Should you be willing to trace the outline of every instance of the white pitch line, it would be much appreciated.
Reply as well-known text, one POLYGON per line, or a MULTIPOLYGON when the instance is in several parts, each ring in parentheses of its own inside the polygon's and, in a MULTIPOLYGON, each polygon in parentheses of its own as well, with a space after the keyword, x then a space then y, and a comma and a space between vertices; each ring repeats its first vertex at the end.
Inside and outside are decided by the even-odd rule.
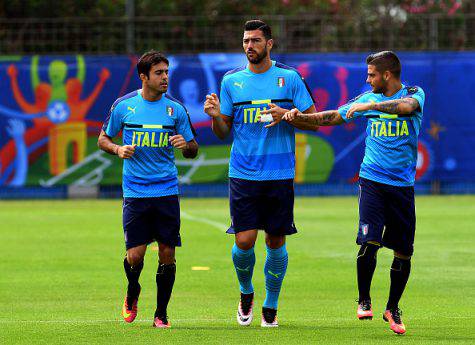
POLYGON ((205 218, 197 217, 187 213, 188 212, 181 211, 181 216, 185 219, 189 220, 196 221, 210 225, 221 231, 224 231, 229 227, 225 224, 221 223, 211 220, 205 218))

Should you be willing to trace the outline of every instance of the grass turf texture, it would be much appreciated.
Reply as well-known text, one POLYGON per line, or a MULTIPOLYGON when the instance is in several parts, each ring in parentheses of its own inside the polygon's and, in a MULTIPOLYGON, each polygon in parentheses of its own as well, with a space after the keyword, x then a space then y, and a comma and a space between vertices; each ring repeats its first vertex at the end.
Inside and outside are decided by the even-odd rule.
POLYGON ((300 198, 296 199, 295 216, 299 233, 288 239, 289 266, 279 301, 279 329, 263 329, 259 326, 264 287, 262 268, 264 263, 264 243, 262 233, 256 245, 257 262, 254 277, 256 294, 255 319, 250 327, 239 327, 235 320, 239 291, 230 255, 233 237, 222 233, 228 221, 228 205, 225 199, 182 199, 182 234, 184 246, 177 251, 177 278, 169 310, 173 329, 161 330, 151 328, 155 302, 155 274, 158 254, 150 246, 141 278, 142 290, 137 321, 125 325, 120 315, 126 283, 122 265, 124 250, 121 223, 121 200, 0 202, 0 235, 3 255, 0 264, 0 344, 170 344, 189 343, 232 344, 279 343, 292 344, 313 343, 336 344, 473 344, 475 340, 474 322, 475 298, 475 238, 473 234, 475 219, 475 196, 417 197, 418 226, 412 274, 401 304, 408 333, 403 337, 394 335, 381 318, 388 292, 391 252, 386 249, 380 251, 372 289, 375 318, 371 321, 356 320, 356 296, 355 259, 357 247, 354 243, 357 218, 356 198, 300 198), (193 265, 210 267, 210 271, 192 271, 193 265))

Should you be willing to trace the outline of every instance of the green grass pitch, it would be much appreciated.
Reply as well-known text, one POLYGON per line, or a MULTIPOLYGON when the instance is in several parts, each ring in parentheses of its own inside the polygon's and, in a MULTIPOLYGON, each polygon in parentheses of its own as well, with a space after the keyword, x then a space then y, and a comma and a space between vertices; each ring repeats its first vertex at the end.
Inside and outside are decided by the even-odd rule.
POLYGON ((121 222, 121 200, 47 201, 22 201, 0 202, 0 234, 2 253, 0 264, 0 344, 274 344, 475 344, 475 196, 455 196, 417 197, 418 224, 412 274, 401 306, 408 331, 405 336, 395 336, 381 317, 388 293, 389 271, 392 254, 387 248, 380 251, 372 291, 375 318, 371 321, 356 320, 355 233, 357 218, 357 197, 296 198, 295 217, 299 233, 288 239, 289 265, 279 304, 279 329, 262 329, 259 324, 264 291, 262 267, 264 262, 264 243, 262 233, 256 245, 257 262, 254 277, 257 316, 250 327, 239 327, 235 320, 239 292, 230 256, 233 238, 223 232, 228 222, 228 204, 226 199, 182 199, 182 227, 183 247, 177 251, 177 278, 169 310, 172 329, 158 330, 151 327, 155 301, 155 274, 158 254, 150 246, 140 281, 143 288, 136 322, 126 325, 121 319, 120 312, 125 290, 125 277, 122 266, 124 250, 121 222), (193 266, 210 267, 208 271, 192 271, 193 266))

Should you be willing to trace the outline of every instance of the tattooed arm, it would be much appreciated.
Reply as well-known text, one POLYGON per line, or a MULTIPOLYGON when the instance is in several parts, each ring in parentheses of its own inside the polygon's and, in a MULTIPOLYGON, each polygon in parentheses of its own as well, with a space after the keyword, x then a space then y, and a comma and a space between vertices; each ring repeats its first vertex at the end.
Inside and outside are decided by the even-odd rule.
POLYGON ((394 114, 410 114, 416 110, 420 107, 418 100, 414 98, 410 97, 398 99, 377 103, 354 103, 351 107, 347 113, 346 117, 349 119, 353 117, 355 112, 358 112, 372 110, 380 111, 385 113, 394 114))
MULTIPOLYGON (((273 127, 282 121, 284 114, 290 110, 282 108, 273 103, 269 103, 269 108, 260 112, 265 115, 270 114, 273 118, 272 122, 265 126, 267 128, 273 127)), ((317 131, 318 127, 311 123, 305 121, 301 121, 297 118, 292 121, 286 121, 290 124, 296 128, 303 130, 317 131)), ((316 112, 316 107, 313 105, 303 112, 306 114, 316 112)))
POLYGON ((305 123, 310 125, 321 126, 332 126, 339 125, 345 122, 341 116, 336 110, 332 110, 315 113, 307 114, 299 112, 298 109, 292 109, 283 116, 283 120, 285 120, 291 123, 297 122, 300 123, 305 123))
MULTIPOLYGON (((295 119, 291 121, 286 121, 290 124, 296 128, 303 130, 318 131, 319 124, 318 126, 314 123, 305 119, 295 118, 295 119)), ((316 112, 316 108, 313 104, 309 109, 306 110, 301 114, 305 115, 312 114, 316 112)))

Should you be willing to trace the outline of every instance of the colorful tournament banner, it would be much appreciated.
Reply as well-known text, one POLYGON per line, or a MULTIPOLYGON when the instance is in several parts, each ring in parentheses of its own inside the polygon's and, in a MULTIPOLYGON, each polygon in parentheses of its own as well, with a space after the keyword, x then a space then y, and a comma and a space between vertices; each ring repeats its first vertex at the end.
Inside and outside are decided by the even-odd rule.
MULTIPOLYGON (((136 71, 137 56, 77 56, 0 56, 0 186, 117 185, 121 183, 122 162, 117 157, 108 155, 97 148, 97 136, 112 103, 119 97, 141 87, 136 71)), ((403 68, 402 81, 407 85, 418 85, 426 91, 426 103, 418 150, 417 179, 421 181, 471 182, 475 180, 475 146, 475 98, 473 92, 475 85, 475 53, 402 53, 401 57, 403 68)), ((186 56, 170 56, 170 81, 169 94, 183 102, 197 131, 200 152, 196 160, 184 160, 177 154, 177 163, 182 184, 223 182, 227 179, 228 163, 231 138, 221 141, 214 136, 210 128, 210 120, 203 110, 203 103, 207 93, 219 91, 222 76, 229 70, 247 63, 244 54, 201 54, 186 56)), ((335 183, 350 184, 356 181, 364 150, 366 119, 359 120, 337 127, 323 127, 316 133, 298 132, 296 136, 296 182, 301 183, 335 183)), ((288 54, 272 56, 276 60, 296 68, 306 80, 315 99, 318 111, 336 108, 361 93, 367 91, 365 54, 288 54)), ((285 88, 285 79, 275 81, 285 88)))

